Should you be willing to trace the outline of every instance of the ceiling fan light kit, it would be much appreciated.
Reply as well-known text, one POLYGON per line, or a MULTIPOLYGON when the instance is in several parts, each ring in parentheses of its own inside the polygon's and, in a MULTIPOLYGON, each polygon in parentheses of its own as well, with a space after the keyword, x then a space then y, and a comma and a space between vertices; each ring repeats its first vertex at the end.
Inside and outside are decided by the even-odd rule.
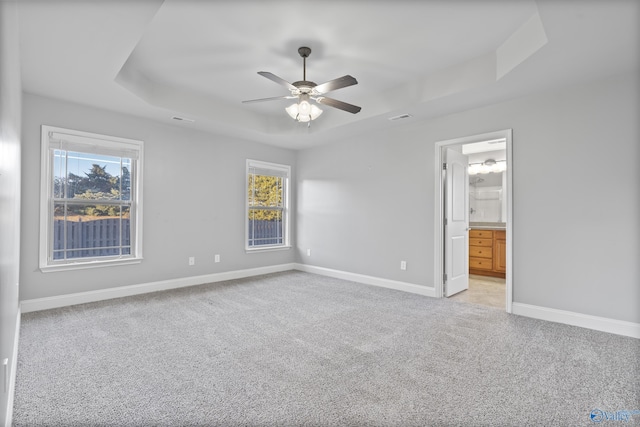
POLYGON ((291 105, 285 109, 291 118, 300 122, 308 122, 314 120, 322 114, 323 110, 318 107, 314 104, 309 103, 309 94, 301 94, 299 98, 299 102, 291 105))
POLYGON ((303 80, 290 83, 279 77, 269 72, 260 71, 259 74, 285 87, 290 91, 290 95, 244 101, 242 103, 247 103, 267 101, 283 99, 297 99, 297 102, 284 109, 290 117, 299 122, 305 122, 309 123, 319 117, 324 111, 314 103, 325 105, 355 114, 361 110, 361 107, 350 104, 324 96, 325 93, 345 87, 351 86, 358 83, 356 79, 349 75, 344 76, 324 83, 319 85, 313 82, 306 80, 306 59, 310 54, 312 50, 308 47, 300 47, 298 50, 299 55, 303 58, 303 80))

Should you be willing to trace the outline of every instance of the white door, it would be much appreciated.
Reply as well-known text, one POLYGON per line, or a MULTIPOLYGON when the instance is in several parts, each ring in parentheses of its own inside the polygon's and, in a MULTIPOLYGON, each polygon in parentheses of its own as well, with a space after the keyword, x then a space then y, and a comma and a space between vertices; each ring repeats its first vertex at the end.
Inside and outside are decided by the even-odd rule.
POLYGON ((469 280, 468 273, 468 244, 469 212, 468 157, 461 153, 448 148, 446 152, 445 201, 445 227, 444 269, 445 275, 445 296, 450 296, 467 289, 469 280))

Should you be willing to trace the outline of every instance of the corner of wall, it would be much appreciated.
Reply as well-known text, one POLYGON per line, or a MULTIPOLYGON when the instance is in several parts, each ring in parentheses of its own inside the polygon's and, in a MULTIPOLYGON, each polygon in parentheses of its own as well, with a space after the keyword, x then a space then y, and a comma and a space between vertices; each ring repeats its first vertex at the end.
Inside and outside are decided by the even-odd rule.
POLYGON ((0 389, 0 419, 3 425, 10 426, 12 419, 13 397, 17 366, 18 337, 20 320, 19 298, 20 234, 21 178, 21 166, 22 86, 21 82, 17 2, 2 2, 0 4, 0 198, 2 202, 0 206, 0 257, 3 261, 0 270, 0 358, 3 362, 1 377, 3 383, 0 389))

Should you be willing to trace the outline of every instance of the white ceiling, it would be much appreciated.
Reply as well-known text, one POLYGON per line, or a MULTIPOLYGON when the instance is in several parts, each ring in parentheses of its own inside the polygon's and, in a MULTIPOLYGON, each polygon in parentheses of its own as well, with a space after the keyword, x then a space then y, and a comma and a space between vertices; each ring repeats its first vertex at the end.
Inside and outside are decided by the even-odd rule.
POLYGON ((395 1, 227 0, 214 1, 194 0, 85 0, 23 0, 19 3, 23 91, 149 118, 172 124, 297 149, 345 138, 363 131, 380 130, 584 81, 636 70, 640 62, 640 3, 636 0, 517 0, 395 1), (357 115, 330 108, 308 128, 291 120, 283 110, 291 100, 242 105, 241 100, 287 95, 286 89, 256 73, 267 70, 290 82, 302 80, 302 61, 296 49, 304 44, 313 50, 307 61, 307 79, 320 83, 348 74, 354 76, 360 84, 332 92, 328 96, 363 107, 357 115), (387 118, 406 112, 413 117, 393 122, 387 118), (175 115, 194 119, 196 123, 176 122, 170 118, 175 115))

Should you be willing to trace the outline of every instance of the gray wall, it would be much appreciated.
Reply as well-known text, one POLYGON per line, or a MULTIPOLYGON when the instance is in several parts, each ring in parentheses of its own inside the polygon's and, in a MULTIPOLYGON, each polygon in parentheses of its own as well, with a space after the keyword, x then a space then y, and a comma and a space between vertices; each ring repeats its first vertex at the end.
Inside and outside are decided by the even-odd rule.
POLYGON ((436 141, 509 128, 513 128, 514 206, 514 301, 522 303, 635 322, 640 322, 639 225, 639 181, 638 76, 627 74, 577 87, 573 87, 352 138, 295 153, 255 143, 219 137, 123 115, 29 95, 24 96, 21 299, 27 299, 297 261, 323 267, 433 287, 434 145, 436 141), (139 265, 93 270, 42 274, 38 271, 39 125, 46 124, 145 140, 144 238, 145 261, 139 265), (295 250, 257 254, 244 254, 244 191, 244 158, 292 164, 297 186, 295 250), (197 256, 197 266, 187 267, 187 256, 197 256), (214 253, 222 254, 223 263, 213 264, 214 253), (598 202, 586 206, 579 202, 598 197, 598 202), (186 229, 176 227, 185 217, 189 219, 186 229), (406 272, 399 269, 400 260, 408 261, 406 272), (600 178, 585 183, 596 172, 600 178))
MULTIPOLYGON (((246 254, 244 249, 245 217, 245 162, 247 158, 291 165, 295 181, 295 154, 291 151, 251 142, 197 132, 182 126, 163 124, 134 117, 36 96, 24 94, 23 137, 21 299, 30 299, 187 277, 294 262, 294 250, 246 254), (143 237, 144 259, 142 264, 71 271, 43 273, 38 270, 40 168, 40 128, 42 124, 140 140, 144 141, 143 237), (196 266, 188 266, 188 256, 196 256, 196 266), (214 263, 214 254, 221 254, 221 263, 214 263)), ((295 221, 292 227, 295 242, 295 221)))
MULTIPOLYGON (((9 359, 8 371, 12 372, 15 368, 13 358, 19 303, 18 286, 19 282, 20 220, 20 172, 21 90, 19 43, 18 34, 18 17, 15 2, 0 2, 0 360, 9 359)), ((0 425, 4 425, 10 411, 9 402, 10 397, 4 386, 0 385, 0 425)), ((0 383, 5 381, 0 370, 0 383)))
POLYGON ((514 237, 513 289, 515 302, 640 323, 640 220, 640 181, 639 80, 637 74, 626 74, 583 85, 485 107, 380 133, 371 133, 298 153, 298 261, 317 266, 429 286, 433 286, 434 256, 434 145, 437 141, 511 128, 513 132, 514 237), (399 270, 400 260, 407 260, 407 271, 399 270), (312 257, 306 256, 306 248, 311 248, 312 257))

